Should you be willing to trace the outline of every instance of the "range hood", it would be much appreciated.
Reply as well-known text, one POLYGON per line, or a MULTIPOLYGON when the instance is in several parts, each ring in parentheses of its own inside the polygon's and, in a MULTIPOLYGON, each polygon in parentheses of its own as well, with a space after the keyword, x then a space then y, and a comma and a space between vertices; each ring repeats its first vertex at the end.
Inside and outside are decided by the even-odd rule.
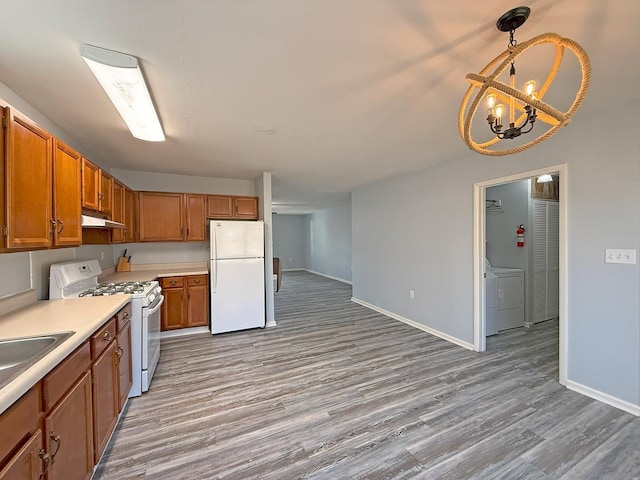
POLYGON ((86 215, 82 215, 82 228, 116 228, 123 229, 127 227, 124 224, 106 219, 86 215))

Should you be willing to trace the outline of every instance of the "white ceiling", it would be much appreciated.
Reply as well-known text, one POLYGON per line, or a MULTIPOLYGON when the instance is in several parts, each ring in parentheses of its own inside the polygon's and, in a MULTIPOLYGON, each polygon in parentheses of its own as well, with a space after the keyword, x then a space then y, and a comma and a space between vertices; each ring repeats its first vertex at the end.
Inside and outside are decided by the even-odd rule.
MULTIPOLYGON (((96 160, 114 168, 215 177, 254 179, 263 171, 272 172, 275 209, 281 212, 300 212, 341 202, 356 187, 401 173, 415 171, 468 153, 457 132, 457 113, 467 85, 465 74, 477 71, 506 48, 508 35, 494 28, 498 16, 521 3, 511 1, 357 0, 35 0, 25 1, 1 0, 4 21, 0 33, 0 80, 73 137, 96 160), (138 56, 168 138, 164 143, 147 143, 132 137, 78 53, 82 42, 138 56)), ((579 42, 589 54, 593 69, 592 87, 578 115, 623 103, 627 94, 637 98, 639 93, 625 91, 622 85, 640 85, 638 57, 640 8, 639 0, 535 0, 524 3, 533 9, 529 20, 515 34, 520 42, 550 30, 579 42)), ((570 73, 566 82, 559 80, 556 98, 575 95, 570 73), (573 90, 565 95, 561 87, 573 90)), ((528 69, 523 59, 517 66, 528 69)))

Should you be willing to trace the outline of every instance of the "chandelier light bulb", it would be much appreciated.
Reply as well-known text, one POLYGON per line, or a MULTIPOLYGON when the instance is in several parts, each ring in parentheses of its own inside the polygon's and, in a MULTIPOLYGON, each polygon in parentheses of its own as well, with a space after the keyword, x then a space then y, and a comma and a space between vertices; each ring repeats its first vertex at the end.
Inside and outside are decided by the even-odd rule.
POLYGON ((492 110, 495 105, 496 101, 496 96, 493 94, 491 94, 486 97, 486 99, 488 108, 492 110))
POLYGON ((536 84, 535 80, 530 80, 525 83, 524 88, 526 94, 531 97, 535 97, 535 92, 536 84))
POLYGON ((504 112, 504 108, 505 108, 503 104, 499 104, 495 106, 494 113, 495 117, 499 120, 501 120, 504 112))

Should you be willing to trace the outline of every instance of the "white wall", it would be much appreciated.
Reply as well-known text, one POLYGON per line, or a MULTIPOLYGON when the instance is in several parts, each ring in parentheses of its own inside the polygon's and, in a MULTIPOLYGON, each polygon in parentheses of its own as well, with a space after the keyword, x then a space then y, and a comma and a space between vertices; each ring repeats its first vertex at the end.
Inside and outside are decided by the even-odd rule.
POLYGON ((306 269, 345 281, 351 282, 352 278, 351 266, 352 262, 352 232, 351 225, 352 221, 351 203, 316 212, 305 216, 306 269))
POLYGON ((364 187, 353 193, 353 295, 357 298, 469 343, 473 344, 473 241, 472 237, 473 183, 567 162, 568 319, 567 379, 633 405, 640 405, 640 269, 638 265, 613 265, 604 263, 604 248, 640 248, 640 163, 639 159, 640 101, 636 101, 590 116, 578 114, 569 126, 547 141, 519 155, 503 157, 484 157, 470 151, 457 159, 443 163, 426 170, 364 187), (415 289, 415 300, 409 300, 408 289, 415 289))
POLYGON ((278 215, 273 215, 273 241, 274 257, 280 257, 281 266, 283 270, 294 269, 307 269, 306 261, 305 228, 305 215, 290 215, 280 214, 278 215))
POLYGON ((493 266, 500 267, 520 268, 528 271, 528 260, 530 243, 527 239, 527 233, 530 238, 532 231, 529 224, 529 199, 530 195, 529 180, 524 180, 487 188, 486 199, 502 200, 502 213, 491 213, 491 209, 486 212, 486 251, 487 257, 493 266), (516 227, 520 224, 525 224, 525 246, 520 248, 516 246, 516 227))
POLYGON ((133 190, 175 192, 251 196, 256 196, 255 184, 254 180, 231 179, 225 178, 195 176, 135 171, 112 168, 109 172, 133 190))

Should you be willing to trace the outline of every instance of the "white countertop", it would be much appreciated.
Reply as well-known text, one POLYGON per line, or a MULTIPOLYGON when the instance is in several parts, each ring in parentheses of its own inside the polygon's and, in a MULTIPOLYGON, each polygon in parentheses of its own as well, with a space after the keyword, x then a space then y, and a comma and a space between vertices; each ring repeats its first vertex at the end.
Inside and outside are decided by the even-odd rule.
POLYGON ((71 353, 125 305, 130 301, 130 295, 115 295, 111 296, 88 297, 38 302, 0 317, 0 339, 4 339, 34 336, 71 331, 77 332, 0 390, 0 414, 2 413, 71 353))

